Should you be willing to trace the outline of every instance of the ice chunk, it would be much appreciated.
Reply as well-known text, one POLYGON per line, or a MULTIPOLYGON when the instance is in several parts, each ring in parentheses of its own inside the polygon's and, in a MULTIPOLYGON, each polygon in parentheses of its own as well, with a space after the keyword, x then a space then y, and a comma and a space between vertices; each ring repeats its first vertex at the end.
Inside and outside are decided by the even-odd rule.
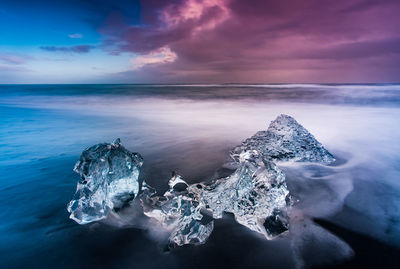
POLYGON ((212 185, 206 187, 202 194, 202 201, 212 212, 214 218, 221 218, 224 212, 230 212, 234 214, 236 221, 252 230, 262 234, 268 239, 270 239, 288 229, 288 222, 285 216, 285 212, 290 200, 286 198, 290 195, 285 182, 285 175, 275 164, 259 155, 257 151, 248 151, 241 154, 240 159, 241 162, 239 168, 229 177, 218 180, 212 185), (275 226, 279 226, 280 230, 275 229, 275 226))
POLYGON ((205 242, 210 235, 213 229, 213 221, 204 221, 201 211, 201 206, 199 202, 199 193, 192 192, 187 183, 178 175, 174 174, 169 182, 170 189, 162 196, 152 196, 151 192, 142 194, 141 199, 145 215, 158 221, 164 228, 170 232, 169 240, 171 245, 181 246, 187 244, 201 244, 205 242), (183 189, 176 189, 176 185, 187 186, 183 189))
POLYGON ((74 171, 81 176, 81 180, 77 185, 77 190, 72 200, 68 205, 68 211, 71 213, 70 218, 81 224, 85 224, 105 218, 110 210, 120 207, 128 200, 133 198, 139 193, 139 184, 138 179, 140 167, 142 166, 143 160, 140 154, 136 153, 132 153, 120 145, 120 140, 118 139, 111 143, 103 143, 95 145, 85 150, 74 167, 74 171))
MULTIPOLYGON (((207 240, 214 228, 214 219, 222 218, 224 212, 233 213, 237 222, 256 232, 264 235, 267 239, 271 239, 289 230, 288 212, 294 201, 287 187, 284 173, 276 166, 275 161, 294 161, 317 162, 324 164, 334 161, 333 156, 303 127, 290 116, 280 115, 272 122, 267 130, 259 132, 231 151, 233 162, 229 164, 230 176, 225 175, 210 183, 189 184, 174 172, 168 183, 170 189, 161 196, 156 196, 156 191, 144 181, 139 197, 145 215, 155 220, 169 232, 169 240, 172 245, 201 244, 207 240)), ((73 170, 81 175, 82 181, 78 183, 76 194, 68 206, 71 218, 81 224, 87 223, 105 218, 110 210, 120 207, 128 200, 137 196, 140 191, 138 177, 143 160, 140 154, 130 152, 120 145, 119 138, 111 144, 104 143, 93 146, 84 151, 73 170)))
POLYGON ((266 131, 260 131, 253 136, 247 139, 240 145, 233 149, 231 155, 237 162, 241 153, 251 150, 256 150, 262 154, 265 158, 269 158, 276 161, 289 161, 312 162, 316 162, 325 164, 329 164, 335 160, 333 156, 301 125, 296 120, 289 116, 282 114, 273 121, 271 123, 266 131))

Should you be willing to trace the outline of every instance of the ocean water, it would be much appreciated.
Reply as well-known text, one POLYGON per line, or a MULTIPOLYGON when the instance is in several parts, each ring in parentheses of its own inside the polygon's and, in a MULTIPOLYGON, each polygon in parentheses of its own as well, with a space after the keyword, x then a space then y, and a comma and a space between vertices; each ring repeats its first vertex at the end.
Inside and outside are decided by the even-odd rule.
POLYGON ((196 85, 0 85, 0 268, 299 268, 303 267, 322 268, 400 268, 400 91, 400 84, 328 84, 293 84, 217 85, 200 84, 196 85), (70 219, 65 207, 73 196, 79 176, 71 170, 82 151, 89 146, 102 142, 110 142, 119 137, 126 148, 141 153, 145 161, 140 177, 161 192, 166 190, 171 171, 178 171, 189 183, 209 180, 226 159, 230 149, 259 130, 265 130, 273 119, 281 113, 292 116, 315 136, 339 160, 330 166, 297 163, 280 165, 287 175, 288 188, 301 201, 295 206, 291 219, 291 233, 270 242, 235 222, 230 214, 215 223, 215 230, 205 245, 186 247, 165 251, 165 238, 152 228, 140 226, 129 208, 124 213, 125 221, 110 220, 87 225, 79 225, 70 219))

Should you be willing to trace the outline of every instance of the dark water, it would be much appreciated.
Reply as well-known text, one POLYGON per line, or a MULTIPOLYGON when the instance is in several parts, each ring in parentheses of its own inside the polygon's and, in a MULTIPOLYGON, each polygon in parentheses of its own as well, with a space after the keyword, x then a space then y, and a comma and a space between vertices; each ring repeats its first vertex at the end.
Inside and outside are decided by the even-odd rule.
POLYGON ((290 268, 303 267, 358 268, 400 268, 400 85, 288 85, 4 85, 0 86, 0 268, 290 268), (129 208, 124 214, 129 221, 114 220, 81 226, 68 218, 66 205, 74 193, 78 176, 72 172, 72 167, 83 149, 95 143, 110 141, 119 136, 127 148, 141 153, 146 160, 140 176, 161 191, 165 190, 172 170, 179 171, 190 183, 209 179, 225 160, 228 150, 259 130, 266 129, 270 121, 282 113, 292 115, 338 158, 338 163, 328 167, 306 164, 281 164, 287 175, 288 187, 300 200, 292 212, 291 234, 270 242, 238 224, 228 215, 216 223, 214 231, 205 245, 181 247, 168 252, 164 251, 164 237, 150 227, 144 230, 134 221, 129 208))

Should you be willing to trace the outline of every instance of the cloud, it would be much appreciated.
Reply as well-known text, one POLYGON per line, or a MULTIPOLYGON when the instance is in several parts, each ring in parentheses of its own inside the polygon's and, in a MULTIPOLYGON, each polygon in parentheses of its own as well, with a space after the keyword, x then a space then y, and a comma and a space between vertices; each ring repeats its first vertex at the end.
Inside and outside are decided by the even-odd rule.
MULTIPOLYGON (((312 0, 304 1, 282 0, 277 1, 257 0, 140 0, 136 1, 122 0, 115 1, 89 0, 68 2, 82 19, 102 35, 97 47, 112 55, 138 55, 131 60, 134 70, 127 73, 128 78, 149 78, 149 83, 156 79, 162 79, 166 82, 234 82, 308 82, 398 82, 400 70, 400 33, 398 29, 399 22, 400 4, 399 0, 342 0, 330 1, 312 0)), ((74 46, 42 46, 43 50, 68 54, 89 52, 95 47, 87 45, 74 46)), ((0 63, 18 64, 19 59, 3 58, 0 63)), ((70 32, 69 38, 84 38, 80 32, 70 32)), ((43 6, 49 1, 40 1, 43 6)))
POLYGON ((251 0, 247 1, 233 0, 181 0, 171 1, 154 0, 141 2, 141 25, 125 23, 123 17, 117 13, 110 14, 100 29, 105 41, 103 46, 114 54, 127 52, 140 55, 131 61, 142 77, 150 77, 154 74, 173 82, 177 81, 232 82, 291 82, 314 81, 319 82, 362 81, 397 81, 400 68, 400 34, 397 28, 399 21, 400 3, 395 1, 370 1, 366 4, 360 0, 341 0, 329 2, 316 0, 301 2, 285 0, 275 1, 251 0), (166 48, 175 55, 169 57, 166 48), (385 76, 379 69, 385 67, 385 76), (164 51, 165 56, 159 55, 160 51, 164 51))
POLYGON ((349 42, 342 43, 326 47, 316 48, 313 51, 305 49, 297 51, 295 55, 287 55, 292 58, 307 59, 330 59, 337 60, 364 59, 370 57, 393 56, 400 56, 400 38, 395 38, 388 38, 373 40, 369 40, 349 42))
POLYGON ((161 20, 170 28, 192 21, 192 22, 196 21, 195 25, 192 30, 194 34, 195 32, 207 29, 212 29, 225 20, 229 18, 229 14, 230 10, 227 6, 227 0, 205 0, 201 1, 195 0, 187 0, 182 3, 169 5, 165 9, 160 12, 161 16, 161 20), (204 20, 201 23, 200 20, 204 20))
POLYGON ((76 33, 72 34, 67 35, 72 39, 79 39, 83 38, 83 35, 79 33, 76 33))
POLYGON ((27 68, 22 66, 8 65, 1 65, 0 63, 0 71, 5 72, 29 72, 33 71, 27 68))
POLYGON ((7 54, 0 54, 0 61, 7 64, 11 64, 16 65, 23 64, 25 61, 24 57, 18 56, 7 54))
POLYGON ((144 55, 138 56, 130 60, 132 64, 134 69, 139 69, 145 66, 145 65, 154 64, 170 63, 175 61, 177 59, 177 55, 168 47, 163 47, 159 49, 144 55))
POLYGON ((89 45, 80 45, 76 46, 72 46, 68 47, 62 46, 44 46, 40 47, 40 49, 52 52, 59 52, 78 53, 87 53, 91 51, 91 50, 96 47, 89 45))

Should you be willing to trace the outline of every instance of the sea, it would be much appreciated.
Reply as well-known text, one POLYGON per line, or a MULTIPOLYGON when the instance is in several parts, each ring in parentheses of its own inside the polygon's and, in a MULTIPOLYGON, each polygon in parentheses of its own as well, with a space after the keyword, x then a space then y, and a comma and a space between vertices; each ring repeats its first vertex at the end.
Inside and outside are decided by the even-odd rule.
POLYGON ((0 85, 0 268, 286 268, 400 268, 400 84, 183 84, 151 85, 147 84, 47 85, 0 85), (306 163, 284 163, 279 165, 286 175, 288 189, 299 201, 292 207, 290 232, 270 241, 237 223, 229 213, 215 223, 214 231, 206 243, 167 249, 165 236, 154 228, 139 225, 134 212, 127 209, 124 221, 113 218, 82 226, 70 219, 66 208, 75 191, 79 176, 73 172, 73 167, 83 150, 97 143, 108 142, 120 137, 122 145, 131 151, 140 153, 145 160, 139 177, 162 193, 167 189, 172 170, 179 173, 186 181, 192 183, 210 180, 227 159, 231 149, 258 131, 267 129, 270 122, 281 114, 290 115, 314 135, 338 160, 329 166, 306 163))

